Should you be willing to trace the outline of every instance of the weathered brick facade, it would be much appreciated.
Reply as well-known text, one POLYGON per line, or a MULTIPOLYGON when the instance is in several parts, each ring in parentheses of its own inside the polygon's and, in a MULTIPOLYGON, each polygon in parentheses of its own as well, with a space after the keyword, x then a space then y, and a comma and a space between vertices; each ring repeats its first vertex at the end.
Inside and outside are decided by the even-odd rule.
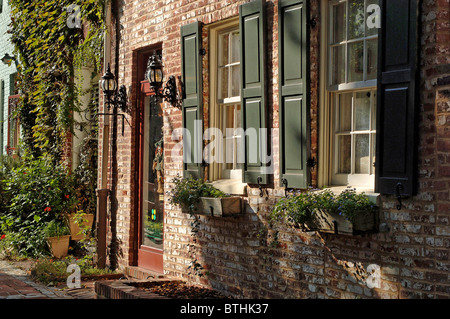
MULTIPOLYGON (((258 188, 249 188, 245 202, 246 214, 237 218, 220 218, 201 216, 199 237, 196 246, 196 256, 205 269, 203 278, 188 275, 192 250, 191 219, 178 208, 170 205, 167 192, 171 189, 171 179, 182 172, 182 159, 171 156, 171 149, 179 142, 171 139, 173 130, 182 126, 181 111, 164 102, 165 196, 164 272, 168 276, 194 280, 237 297, 266 298, 450 298, 450 156, 450 96, 450 5, 448 0, 421 0, 420 61, 419 181, 418 195, 404 200, 402 210, 396 210, 397 202, 395 196, 380 196, 380 233, 352 236, 306 232, 279 226, 269 228, 267 218, 274 203, 284 195, 284 189, 279 187, 278 120, 278 49, 277 0, 266 1, 267 17, 267 64, 269 123, 275 129, 272 137, 275 168, 274 177, 275 183, 267 189, 268 197, 260 197, 258 188), (381 277, 374 287, 370 281, 379 273, 381 277)), ((117 71, 119 85, 124 83, 128 89, 130 111, 127 117, 132 126, 125 125, 125 135, 117 134, 116 162, 110 158, 109 187, 112 191, 108 219, 110 252, 119 258, 109 261, 123 267, 136 264, 137 186, 137 168, 135 164, 137 98, 141 79, 137 78, 137 70, 146 66, 138 64, 138 55, 144 50, 161 47, 166 79, 171 75, 181 75, 180 26, 199 20, 204 24, 203 45, 207 52, 203 60, 204 114, 208 114, 208 36, 206 26, 238 15, 239 5, 249 1, 170 0, 169 1, 125 1, 120 8, 113 8, 119 15, 120 35, 118 44, 113 21, 111 56, 113 69, 117 71)), ((320 41, 320 1, 311 1, 311 15, 318 23, 311 31, 311 156, 318 158, 320 41)), ((312 183, 318 185, 317 169, 312 171, 312 183)), ((102 144, 99 145, 99 177, 101 173, 102 144)), ((99 142, 104 136, 101 121, 99 142)), ((115 152, 113 144, 110 154, 115 152)))

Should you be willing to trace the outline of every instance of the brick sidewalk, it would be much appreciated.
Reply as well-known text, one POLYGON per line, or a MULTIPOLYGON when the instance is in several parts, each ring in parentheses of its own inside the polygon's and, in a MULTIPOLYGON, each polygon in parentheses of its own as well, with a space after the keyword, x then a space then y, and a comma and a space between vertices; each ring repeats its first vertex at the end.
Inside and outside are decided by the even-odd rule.
POLYGON ((15 277, 4 273, 0 271, 0 299, 49 299, 50 297, 26 282, 15 277))
POLYGON ((67 291, 63 292, 51 287, 47 287, 31 280, 24 270, 16 267, 5 261, 0 260, 0 299, 95 299, 95 293, 93 287, 93 283, 87 283, 86 288, 74 289, 68 289, 67 291))

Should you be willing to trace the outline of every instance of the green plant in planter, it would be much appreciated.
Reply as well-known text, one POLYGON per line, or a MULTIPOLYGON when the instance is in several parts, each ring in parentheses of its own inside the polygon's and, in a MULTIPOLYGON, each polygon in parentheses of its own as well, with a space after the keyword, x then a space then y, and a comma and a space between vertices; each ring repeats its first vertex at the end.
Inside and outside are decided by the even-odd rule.
POLYGON ((47 225, 44 230, 45 233, 47 237, 59 237, 67 235, 70 235, 70 230, 68 226, 62 221, 56 220, 51 220, 47 225))
POLYGON ((223 192, 212 185, 207 183, 200 179, 195 179, 191 177, 186 178, 182 178, 178 176, 173 179, 173 182, 175 185, 171 192, 171 197, 169 201, 171 204, 175 204, 186 210, 191 214, 196 211, 196 206, 199 202, 201 197, 213 197, 218 198, 227 197, 228 195, 223 192))
POLYGON ((369 212, 374 211, 375 207, 371 202, 369 198, 363 193, 357 194, 355 189, 348 188, 337 196, 334 202, 334 207, 338 213, 346 218, 351 222, 355 222, 357 215, 363 212, 369 212))
POLYGON ((320 190, 311 190, 279 200, 271 212, 271 221, 277 221, 286 220, 292 224, 302 225, 314 219, 316 211, 327 212, 331 214, 337 214, 344 217, 349 221, 353 223, 359 214, 366 212, 371 212, 376 208, 364 193, 357 194, 354 188, 348 188, 336 196, 330 189, 320 190))
POLYGON ((285 220, 290 224, 297 225, 302 225, 313 218, 314 211, 317 206, 317 194, 307 191, 309 192, 303 192, 297 195, 292 196, 280 199, 273 208, 273 209, 270 215, 270 220, 273 222, 285 220))

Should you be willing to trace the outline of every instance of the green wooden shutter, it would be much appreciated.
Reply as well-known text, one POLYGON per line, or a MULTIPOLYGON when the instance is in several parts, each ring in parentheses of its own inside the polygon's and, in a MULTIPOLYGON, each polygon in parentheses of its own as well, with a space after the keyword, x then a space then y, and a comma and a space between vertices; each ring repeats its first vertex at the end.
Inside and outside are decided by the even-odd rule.
POLYGON ((203 129, 202 112, 202 67, 200 50, 201 48, 201 25, 198 21, 181 27, 181 64, 182 82, 184 87, 182 113, 183 128, 185 129, 183 136, 183 155, 184 177, 191 176, 195 178, 203 178, 202 159, 202 133, 203 129))
POLYGON ((309 89, 310 85, 309 66, 309 24, 307 23, 309 15, 309 1, 297 0, 280 0, 278 9, 279 61, 279 94, 280 98, 279 103, 280 168, 280 184, 292 188, 307 188, 310 175, 310 171, 307 166, 307 162, 310 143, 310 112, 309 89))
POLYGON ((265 97, 266 93, 265 48, 266 35, 265 26, 265 0, 255 0, 240 6, 239 10, 241 53, 241 94, 242 116, 242 125, 246 135, 244 139, 244 153, 245 161, 243 171, 243 181, 250 184, 257 184, 259 179, 261 184, 267 184, 269 172, 267 169, 271 163, 266 160, 268 148, 268 139, 269 133, 267 130, 267 110, 265 97))
POLYGON ((398 188, 400 195, 412 196, 416 191, 417 149, 416 127, 418 103, 417 93, 419 83, 416 79, 417 73, 417 21, 418 11, 417 0, 398 0, 392 1, 380 0, 381 12, 381 27, 379 31, 378 89, 377 112, 377 140, 376 163, 376 191, 385 194, 395 194, 398 188))

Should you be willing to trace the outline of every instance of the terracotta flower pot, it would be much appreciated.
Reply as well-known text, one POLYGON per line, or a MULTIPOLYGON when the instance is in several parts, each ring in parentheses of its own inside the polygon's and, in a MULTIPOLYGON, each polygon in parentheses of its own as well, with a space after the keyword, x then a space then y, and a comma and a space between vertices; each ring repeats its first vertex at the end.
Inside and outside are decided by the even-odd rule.
POLYGON ((71 234, 72 240, 80 240, 85 238, 85 236, 82 232, 82 229, 85 227, 91 228, 93 224, 94 216, 93 214, 86 214, 82 217, 83 221, 87 219, 87 223, 83 222, 82 225, 80 225, 76 223, 75 214, 68 214, 67 217, 71 234))
POLYGON ((48 238, 48 242, 50 249, 52 253, 55 258, 59 258, 64 257, 68 255, 68 251, 70 238, 70 235, 62 235, 64 236, 56 237, 50 237, 48 238))

